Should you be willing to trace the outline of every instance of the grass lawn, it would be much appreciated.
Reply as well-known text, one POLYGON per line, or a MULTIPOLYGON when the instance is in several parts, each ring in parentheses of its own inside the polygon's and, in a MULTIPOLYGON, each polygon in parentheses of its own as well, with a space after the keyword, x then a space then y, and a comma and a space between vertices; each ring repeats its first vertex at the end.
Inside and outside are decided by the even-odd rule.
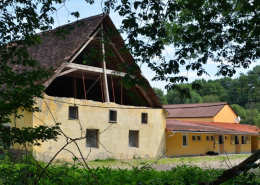
MULTIPOLYGON (((200 163, 207 164, 208 162, 215 161, 224 162, 222 161, 227 160, 227 156, 225 155, 219 155, 217 156, 196 156, 182 157, 166 158, 162 158, 157 161, 156 160, 157 159, 138 159, 120 160, 112 158, 107 159, 103 160, 97 159, 93 161, 89 161, 88 163, 90 167, 99 167, 104 166, 115 167, 128 168, 126 167, 137 166, 147 164, 151 164, 155 162, 156 161, 156 164, 196 164, 200 163)), ((250 156, 250 154, 228 154, 228 157, 230 161, 237 159, 243 160, 250 156)))

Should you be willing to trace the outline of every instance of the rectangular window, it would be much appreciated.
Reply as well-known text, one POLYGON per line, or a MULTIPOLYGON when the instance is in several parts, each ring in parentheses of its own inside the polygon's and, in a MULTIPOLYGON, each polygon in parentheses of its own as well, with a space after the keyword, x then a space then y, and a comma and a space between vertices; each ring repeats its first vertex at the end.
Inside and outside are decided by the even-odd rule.
POLYGON ((199 134, 197 137, 197 141, 201 141, 201 136, 199 134))
POLYGON ((182 135, 183 147, 187 147, 188 145, 188 138, 186 134, 184 134, 182 135))
POLYGON ((194 135, 192 135, 192 141, 196 141, 196 136, 194 135))
POLYGON ((87 129, 86 132, 86 146, 89 148, 98 148, 98 130, 96 129, 87 129))
POLYGON ((148 113, 142 113, 142 122, 140 123, 144 124, 147 124, 148 122, 148 113))
POLYGON ((78 107, 76 106, 69 106, 69 119, 78 119, 78 107))
POLYGON ((138 149, 139 135, 139 131, 129 131, 129 147, 137 147, 138 149))
POLYGON ((239 144, 239 135, 236 135, 235 138, 235 144, 239 144))
POLYGON ((249 144, 250 142, 250 137, 248 136, 246 136, 246 143, 249 144))
POLYGON ((208 134, 206 137, 206 141, 210 141, 210 136, 208 134))
POLYGON ((225 135, 225 140, 228 140, 228 136, 225 135))
POLYGON ((112 123, 116 123, 117 121, 117 111, 115 110, 109 110, 109 122, 112 123))
POLYGON ((212 135, 210 137, 212 142, 213 140, 214 142, 214 136, 212 135))
POLYGON ((245 136, 241 136, 241 144, 246 144, 246 140, 245 136))
POLYGON ((232 136, 234 135, 230 136, 231 144, 235 144, 234 136, 232 136))

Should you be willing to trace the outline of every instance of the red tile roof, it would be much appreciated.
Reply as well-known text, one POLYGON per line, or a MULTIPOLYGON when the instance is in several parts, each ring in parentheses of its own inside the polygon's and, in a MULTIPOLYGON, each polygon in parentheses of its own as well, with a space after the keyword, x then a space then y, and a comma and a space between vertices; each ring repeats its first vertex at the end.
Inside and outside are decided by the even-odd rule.
POLYGON ((217 103, 207 103, 185 104, 181 104, 163 105, 163 106, 169 113, 169 118, 189 118, 194 117, 192 118, 199 117, 212 117, 216 115, 226 104, 227 106, 227 102, 219 102, 217 103))
POLYGON ((169 131, 186 132, 184 131, 191 132, 199 132, 204 133, 202 132, 219 133, 235 133, 254 134, 258 134, 260 130, 259 129, 258 127, 252 125, 248 125, 233 123, 226 123, 210 122, 190 121, 169 120, 168 120, 167 119, 166 130, 169 131))

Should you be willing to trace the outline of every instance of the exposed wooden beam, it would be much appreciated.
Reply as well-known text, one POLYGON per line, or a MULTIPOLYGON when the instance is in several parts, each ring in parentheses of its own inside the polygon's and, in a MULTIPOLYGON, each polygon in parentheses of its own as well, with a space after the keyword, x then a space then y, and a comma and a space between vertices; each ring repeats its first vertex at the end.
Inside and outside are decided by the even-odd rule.
POLYGON ((152 101, 149 96, 148 96, 146 91, 144 91, 144 89, 138 85, 135 86, 141 91, 141 92, 151 107, 154 107, 154 105, 152 101))
POLYGON ((80 49, 69 61, 69 63, 73 62, 75 59, 85 48, 94 38, 100 30, 99 28, 92 36, 92 38, 91 36, 80 49))
MULTIPOLYGON (((66 67, 77 70, 82 70, 87 72, 91 72, 101 74, 103 74, 103 69, 101 68, 90 66, 83 65, 79 64, 71 63, 66 66, 66 67)), ((126 74, 127 73, 121 72, 120 72, 113 70, 106 69, 106 74, 111 75, 124 77, 126 74)))
POLYGON ((70 73, 77 70, 78 69, 70 69, 68 70, 67 70, 59 74, 58 76, 62 76, 66 74, 70 73))
POLYGON ((102 55, 103 60, 101 64, 101 66, 103 70, 103 79, 102 77, 103 83, 103 88, 105 100, 105 102, 110 102, 109 94, 108 85, 107 79, 106 68, 105 53, 104 39, 104 35, 103 22, 101 23, 102 35, 102 55))

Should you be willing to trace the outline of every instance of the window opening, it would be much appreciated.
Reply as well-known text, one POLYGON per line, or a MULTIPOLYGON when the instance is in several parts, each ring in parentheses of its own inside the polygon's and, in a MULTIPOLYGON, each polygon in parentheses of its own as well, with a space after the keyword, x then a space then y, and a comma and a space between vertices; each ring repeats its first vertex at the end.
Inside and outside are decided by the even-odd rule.
POLYGON ((86 132, 86 146, 89 148, 98 148, 98 130, 96 129, 87 129, 86 132))
POLYGON ((197 137, 197 141, 201 141, 201 136, 199 134, 197 137))
POLYGON ((142 124, 147 124, 148 122, 148 113, 142 113, 142 124))
POLYGON ((206 141, 210 141, 210 136, 208 134, 206 137, 206 141))
POLYGON ((246 136, 246 143, 249 144, 250 142, 250 137, 248 136, 246 136))
POLYGON ((78 119, 78 107, 76 106, 69 106, 69 119, 78 119))
POLYGON ((117 121, 117 111, 115 110, 109 110, 109 122, 112 123, 116 123, 117 121))
POLYGON ((139 131, 129 131, 129 147, 139 147, 138 143, 139 141, 139 131))
POLYGON ((245 136, 241 136, 241 144, 246 144, 246 140, 245 136))
POLYGON ((188 146, 188 142, 187 135, 183 135, 182 138, 184 148, 186 146, 188 146))
POLYGON ((192 135, 192 141, 196 141, 196 136, 194 135, 192 135))
POLYGON ((223 135, 219 135, 219 144, 223 144, 224 143, 223 139, 223 135))
POLYGON ((210 137, 212 142, 213 140, 214 142, 214 136, 212 135, 210 137))
POLYGON ((239 144, 239 136, 236 135, 235 138, 235 144, 239 144))

